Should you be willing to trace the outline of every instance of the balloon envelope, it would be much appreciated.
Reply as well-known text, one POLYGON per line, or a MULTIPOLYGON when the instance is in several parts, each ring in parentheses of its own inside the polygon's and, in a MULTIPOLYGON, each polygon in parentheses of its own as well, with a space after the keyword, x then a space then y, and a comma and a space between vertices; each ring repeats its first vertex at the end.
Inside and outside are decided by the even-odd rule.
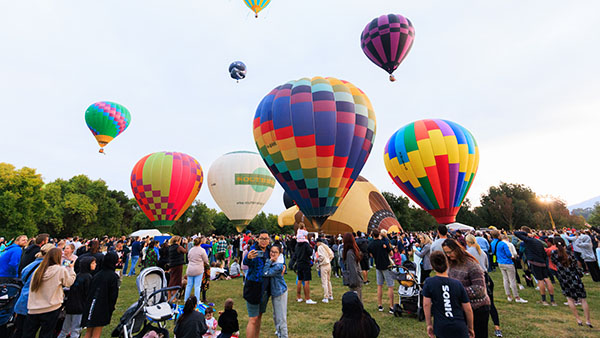
POLYGON ((271 196, 275 184, 275 180, 257 152, 239 151, 225 154, 216 160, 211 166, 208 172, 207 179, 210 192, 214 200, 229 219, 237 225, 239 231, 255 217, 271 196))
POLYGON ((129 111, 123 106, 117 103, 106 101, 101 101, 93 104, 88 107, 85 113, 86 124, 96 139, 101 148, 101 153, 103 147, 124 131, 129 125, 131 121, 131 116, 129 111))
MULTIPOLYGON (((391 75, 407 55, 411 48, 414 40, 415 31, 409 19, 397 14, 387 14, 374 19, 365 27, 361 35, 361 47, 366 56, 375 64, 386 71, 391 75)), ((390 80, 394 80, 393 76, 390 76, 390 80)))
POLYGON ((369 155, 375 135, 375 115, 369 99, 361 90, 348 82, 332 78, 315 77, 291 81, 274 89, 260 103, 255 114, 253 126, 256 144, 263 159, 277 180, 306 216, 321 223, 336 210, 359 174, 369 155))
POLYGON ((271 1, 272 0, 244 0, 244 1, 248 8, 249 8, 255 13, 255 17, 258 17, 258 13, 266 7, 271 1))
POLYGON ((240 80, 245 78, 246 74, 246 66, 243 62, 239 61, 234 61, 236 62, 231 63, 229 67, 229 71, 231 78, 232 78, 239 81, 240 80))
POLYGON ((157 226, 170 226, 183 214, 192 203, 200 190, 203 180, 202 168, 196 159, 186 154, 177 152, 157 152, 144 157, 136 163, 131 174, 131 187, 136 200, 148 218, 157 226))
POLYGON ((473 136, 468 130, 456 123, 446 120, 428 119, 414 122, 402 127, 392 135, 385 147, 384 162, 390 176, 405 194, 433 216, 442 224, 452 223, 473 181, 477 171, 479 159, 479 149, 473 136))
POLYGON ((283 197, 283 202, 286 209, 289 208, 290 208, 296 205, 294 201, 287 193, 288 192, 284 192, 283 197))
POLYGON ((320 229, 306 219, 297 206, 292 206, 278 216, 278 222, 280 226, 296 225, 301 222, 305 223, 308 231, 321 231, 328 234, 342 234, 346 232, 352 232, 361 231, 367 233, 374 229, 382 230, 384 229, 390 232, 399 232, 402 228, 389 205, 383 196, 375 186, 363 177, 359 176, 340 205, 336 212, 325 221, 320 229))

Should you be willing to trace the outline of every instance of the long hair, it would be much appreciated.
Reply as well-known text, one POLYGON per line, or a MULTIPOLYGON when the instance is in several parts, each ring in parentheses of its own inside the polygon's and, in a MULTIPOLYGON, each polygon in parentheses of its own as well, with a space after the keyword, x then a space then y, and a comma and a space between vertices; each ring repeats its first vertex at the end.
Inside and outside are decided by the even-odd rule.
POLYGON ((99 251, 100 246, 98 241, 96 240, 92 240, 90 243, 89 248, 90 246, 90 253, 93 254, 98 253, 99 251))
POLYGON ((183 312, 182 316, 178 319, 177 323, 179 324, 182 321, 194 311, 198 303, 198 302, 197 298, 193 295, 187 299, 183 308, 183 312))
POLYGON ((56 265, 61 263, 62 255, 62 250, 58 248, 52 248, 44 257, 44 258, 35 272, 32 279, 30 289, 32 291, 37 291, 41 286, 44 274, 49 266, 56 265))
POLYGON ((443 247, 447 247, 453 251, 456 256, 456 260, 452 260, 448 259, 450 267, 454 267, 458 265, 462 265, 467 263, 470 259, 473 263, 479 264, 476 258, 474 257, 465 250, 463 246, 459 244, 456 240, 452 239, 446 239, 442 244, 443 247))
POLYGON ((567 253, 566 248, 566 244, 563 238, 559 237, 554 237, 553 241, 557 248, 557 252, 559 261, 562 265, 566 267, 571 265, 571 259, 569 254, 567 253))
POLYGON ((348 250, 353 250, 356 258, 356 262, 359 262, 361 260, 362 256, 361 252, 357 245, 353 235, 351 235, 353 234, 348 232, 344 234, 343 239, 343 256, 344 262, 346 259, 348 250))
POLYGON ((466 238, 466 243, 471 246, 475 247, 479 255, 483 254, 480 246, 473 235, 469 234, 466 238))

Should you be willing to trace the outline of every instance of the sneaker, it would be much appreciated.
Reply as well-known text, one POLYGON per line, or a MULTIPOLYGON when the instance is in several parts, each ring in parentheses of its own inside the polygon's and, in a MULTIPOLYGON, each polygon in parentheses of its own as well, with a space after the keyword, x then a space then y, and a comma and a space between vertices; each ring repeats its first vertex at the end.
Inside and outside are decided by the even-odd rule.
POLYGON ((381 312, 383 311, 383 307, 382 306, 378 306, 378 311, 381 312))
POLYGON ((495 336, 498 337, 503 337, 502 332, 501 330, 495 330, 495 336))
POLYGON ((334 300, 334 297, 332 296, 328 298, 331 302, 332 301, 334 300))
POLYGON ((528 301, 521 298, 517 299, 514 301, 517 303, 528 303, 528 301))
POLYGON ((313 299, 309 299, 304 302, 307 304, 316 304, 318 303, 312 300, 313 299))
POLYGON ((364 285, 369 285, 370 281, 366 280, 368 281, 364 282, 364 285))
POLYGON ((537 286, 536 285, 535 290, 539 291, 539 286, 537 286))
POLYGON ((394 314, 394 309, 390 307, 388 312, 391 314, 394 314))
POLYGON ((328 303, 329 301, 329 299, 327 298, 323 298, 322 301, 324 303, 328 303))
POLYGON ((526 288, 522 285, 520 284, 518 285, 519 289, 519 290, 523 290, 526 288))
POLYGON ((299 302, 303 302, 303 299, 302 298, 298 298, 297 301, 297 302, 301 303, 299 302))
POLYGON ((514 301, 513 300, 511 297, 507 297, 507 301, 510 302, 514 301))
POLYGON ((549 303, 545 301, 541 301, 540 303, 544 306, 549 306, 550 304, 549 303))
POLYGON ((576 306, 580 306, 583 304, 579 301, 576 301, 575 304, 576 306))

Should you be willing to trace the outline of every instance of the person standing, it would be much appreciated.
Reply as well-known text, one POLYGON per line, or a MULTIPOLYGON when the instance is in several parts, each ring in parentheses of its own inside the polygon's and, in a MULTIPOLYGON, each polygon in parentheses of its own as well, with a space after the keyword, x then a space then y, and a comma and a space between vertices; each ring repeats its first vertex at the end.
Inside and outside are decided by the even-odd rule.
POLYGON ((302 285, 304 285, 304 295, 306 304, 315 304, 317 303, 310 298, 310 282, 312 278, 311 269, 311 259, 314 251, 308 241, 298 241, 293 259, 295 263, 296 271, 298 279, 296 293, 298 302, 304 301, 301 297, 302 285))
POLYGON ((29 291, 30 291, 27 305, 28 313, 24 326, 23 337, 34 337, 39 329, 40 331, 39 338, 49 338, 53 337, 54 332, 64 297, 63 287, 70 287, 75 280, 76 276, 73 269, 74 263, 66 267, 61 265, 62 250, 58 248, 52 248, 46 255, 33 275, 29 291))
POLYGON ((356 243, 353 234, 348 232, 344 234, 343 239, 342 254, 344 269, 342 273, 343 277, 343 285, 348 286, 350 290, 356 292, 360 301, 362 302, 362 293, 363 279, 359 263, 362 258, 362 254, 356 243))
POLYGON ((428 279, 423 286, 423 304, 425 317, 427 325, 427 333, 430 338, 438 337, 439 338, 468 338, 474 336, 473 319, 473 312, 465 289, 459 281, 448 277, 448 262, 443 252, 436 251, 431 254, 430 260, 433 268, 436 272, 436 276, 428 279), (435 320, 432 325, 432 316, 435 320))
POLYGON ((600 271, 590 236, 584 233, 578 234, 576 239, 573 244, 574 248, 578 248, 578 249, 581 254, 581 258, 585 263, 592 279, 595 282, 600 282, 600 271))
POLYGON ((35 238, 35 242, 26 248, 23 253, 19 264, 19 268, 18 272, 20 277, 23 269, 28 265, 35 260, 37 254, 40 250, 43 245, 48 243, 49 235, 44 233, 45 234, 40 234, 35 238))
POLYGON ((66 314, 61 331, 57 338, 64 338, 68 336, 72 338, 77 338, 80 336, 81 326, 81 321, 85 305, 87 299, 92 278, 91 271, 96 270, 96 261, 94 257, 88 256, 89 257, 84 257, 80 263, 80 271, 76 276, 75 282, 73 284, 69 289, 64 305, 66 314))
POLYGON ((448 230, 446 226, 444 225, 439 225, 437 229, 437 239, 432 243, 431 248, 430 247, 431 252, 436 251, 443 251, 442 246, 443 242, 447 239, 447 234, 448 230))
POLYGON ((248 252, 244 257, 244 265, 248 266, 248 271, 244 285, 244 298, 246 301, 246 307, 248 311, 248 324, 246 327, 246 338, 258 338, 260 334, 260 326, 262 318, 262 314, 267 310, 267 305, 269 297, 266 291, 266 281, 263 277, 265 264, 269 258, 269 246, 271 238, 266 230, 261 230, 258 234, 258 241, 249 248, 248 252))
POLYGON ((430 261, 431 245, 432 242, 430 237, 426 234, 419 234, 418 236, 419 242, 415 243, 415 248, 422 248, 419 250, 415 250, 414 254, 418 256, 422 259, 421 264, 421 270, 420 283, 424 283, 425 281, 430 275, 432 268, 430 261))
POLYGON ((185 291, 185 297, 186 301, 190 296, 193 290, 196 297, 199 301, 201 294, 201 289, 203 274, 205 273, 204 268, 205 265, 209 265, 209 260, 205 250, 201 247, 202 237, 196 237, 193 242, 194 245, 188 253, 188 258, 189 262, 186 273, 187 275, 187 283, 185 291))
POLYGON ((140 241, 140 237, 136 235, 134 242, 132 243, 131 256, 131 267, 129 272, 126 276, 134 276, 136 273, 136 266, 140 258, 142 249, 142 244, 140 241))
POLYGON ((360 264, 361 272, 363 276, 364 285, 368 285, 370 282, 368 279, 368 272, 370 269, 369 258, 369 254, 368 249, 369 243, 368 239, 363 235, 365 234, 357 230, 357 236, 355 241, 357 245, 361 252, 361 259, 360 264))
POLYGON ((220 236, 217 242, 216 249, 216 258, 217 262, 224 262, 225 260, 226 253, 227 249, 227 242, 224 237, 225 236, 220 236))
POLYGON ((377 229, 370 232, 374 240, 369 244, 368 249, 369 254, 374 258, 376 270, 377 293, 378 307, 378 311, 382 312, 383 310, 382 302, 383 284, 386 283, 387 287, 387 293, 389 301, 389 313, 394 314, 394 293, 393 289, 394 285, 394 280, 390 270, 389 269, 391 262, 389 256, 391 249, 389 244, 382 239, 381 235, 377 229))
MULTIPOLYGON (((549 277, 547 265, 547 257, 545 252, 543 243, 539 240, 533 237, 530 227, 522 227, 520 232, 515 230, 514 235, 520 239, 525 245, 525 255, 530 266, 532 272, 537 281, 541 298, 541 304, 545 306, 551 305, 546 300, 546 288, 549 293, 552 306, 557 306, 557 305, 554 299, 554 289, 549 277)), ((491 250, 495 250, 493 246, 491 250)))
POLYGON ((577 311, 575 302, 580 299, 586 319, 586 325, 592 328, 590 317, 589 305, 586 300, 587 296, 581 277, 582 272, 578 269, 576 259, 573 254, 567 251, 565 240, 559 237, 555 237, 554 242, 557 248, 551 255, 551 259, 557 268, 558 274, 558 279, 563 293, 567 298, 568 304, 577 321, 578 325, 582 327, 582 322, 577 311))
MULTIPOLYGON (((168 286, 170 287, 177 286, 181 287, 183 278, 183 266, 185 263, 185 259, 184 254, 188 253, 187 252, 186 247, 186 240, 181 238, 180 236, 175 236, 170 239, 169 254, 169 268, 170 276, 168 286)), ((169 291, 169 299, 177 292, 175 291, 169 291)))
POLYGON ((4 251, 0 257, 0 279, 5 278, 17 278, 19 271, 19 267, 23 250, 27 243, 28 239, 26 235, 21 235, 16 238, 12 244, 6 247, 4 251))
POLYGON ((444 252, 448 258, 449 264, 448 276, 461 282, 466 291, 473 310, 473 327, 476 338, 488 338, 488 326, 490 307, 490 300, 487 291, 486 281, 484 273, 478 261, 463 248, 459 243, 452 239, 446 239, 442 246, 444 252))
POLYGON ((333 296, 331 280, 331 262, 334 258, 334 253, 328 246, 323 238, 319 238, 317 242, 317 261, 323 288, 324 294, 323 303, 327 303, 331 300, 333 300, 333 296))
POLYGON ((270 259, 266 261, 263 276, 267 279, 272 298, 274 327, 275 326, 277 338, 288 338, 287 317, 287 303, 288 295, 287 286, 283 276, 285 269, 285 265, 282 263, 278 263, 279 258, 282 254, 280 246, 274 245, 270 249, 270 259))
POLYGON ((87 327, 85 338, 100 338, 103 327, 110 324, 111 318, 114 311, 119 291, 119 278, 115 272, 118 257, 115 252, 108 252, 103 259, 102 269, 93 276, 91 283, 82 318, 82 327, 87 327))

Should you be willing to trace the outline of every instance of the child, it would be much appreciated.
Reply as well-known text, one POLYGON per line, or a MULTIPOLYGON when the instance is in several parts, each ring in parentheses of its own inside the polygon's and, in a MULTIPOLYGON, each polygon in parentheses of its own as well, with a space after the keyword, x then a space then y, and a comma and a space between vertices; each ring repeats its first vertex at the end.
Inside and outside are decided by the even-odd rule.
POLYGON ((61 331, 57 338, 63 338, 69 335, 73 338, 78 338, 81 330, 81 320, 92 279, 91 271, 96 270, 96 259, 92 256, 84 256, 80 262, 80 270, 73 285, 69 289, 66 299, 64 303, 66 314, 61 331))
POLYGON ((307 235, 308 237, 308 232, 306 229, 305 224, 301 222, 300 224, 299 222, 299 227, 297 231, 296 238, 296 239, 298 243, 303 242, 308 242, 307 235))
POLYGON ((233 260, 233 262, 230 267, 230 277, 232 278, 236 278, 240 276, 240 270, 241 272, 240 266, 238 262, 237 258, 233 260))
POLYGON ((398 247, 396 246, 395 246, 391 255, 394 263, 397 266, 402 266, 402 254, 398 251, 398 247))
POLYGON ((219 332, 216 331, 218 322, 217 321, 213 316, 214 311, 212 307, 208 307, 205 311, 205 319, 208 330, 206 332, 203 336, 203 337, 210 338, 215 338, 219 332))
POLYGON ((474 336, 473 325, 473 312, 466 291, 461 283, 457 280, 449 278, 447 273, 448 267, 448 262, 444 253, 439 251, 434 251, 430 256, 431 265, 436 272, 436 276, 427 279, 423 288, 423 303, 427 327, 427 333, 431 338, 436 337, 468 338, 474 336), (435 328, 432 324, 432 314, 435 319, 435 328))
POLYGON ((227 280, 231 279, 227 274, 224 268, 223 267, 223 262, 217 263, 219 262, 214 262, 211 264, 210 275, 210 279, 213 280, 223 280, 227 279, 227 280))
POLYGON ((234 301, 229 297, 225 302, 224 307, 224 311, 219 313, 218 325, 222 328, 222 333, 216 338, 230 338, 235 333, 239 331, 239 325, 237 316, 237 312, 233 309, 234 301))

